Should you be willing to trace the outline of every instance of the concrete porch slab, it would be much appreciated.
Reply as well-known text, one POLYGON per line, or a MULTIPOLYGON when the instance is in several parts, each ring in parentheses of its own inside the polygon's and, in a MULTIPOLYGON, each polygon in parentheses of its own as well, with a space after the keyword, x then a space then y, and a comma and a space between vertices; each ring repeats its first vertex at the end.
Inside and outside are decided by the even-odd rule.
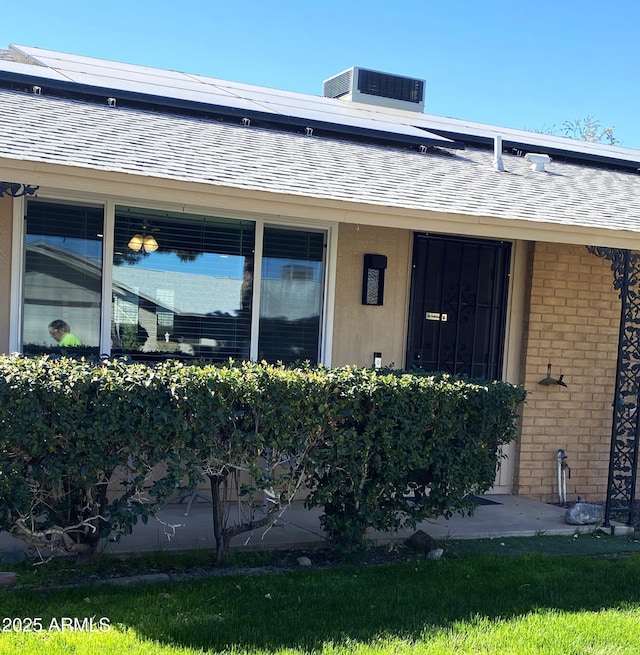
MULTIPOLYGON (((592 532, 596 526, 572 526, 564 521, 565 508, 511 495, 488 495, 481 498, 488 504, 479 504, 471 517, 455 515, 449 519, 426 520, 416 526, 437 539, 470 539, 546 535, 572 535, 578 532, 592 532)), ((187 504, 173 503, 166 506, 155 519, 151 519, 147 525, 138 524, 131 535, 122 538, 120 543, 107 544, 106 553, 132 553, 159 550, 187 550, 213 547, 213 534, 211 505, 200 500, 193 504, 186 515, 187 504)), ((320 509, 306 510, 300 502, 295 504, 283 512, 275 525, 268 529, 263 528, 234 538, 231 546, 233 550, 252 549, 316 548, 326 546, 326 539, 320 525, 320 509)), ((5 533, 0 533, 0 555, 26 551, 25 544, 5 533)), ((377 544, 403 541, 415 531, 407 528, 396 534, 370 532, 369 537, 377 544)), ((622 535, 632 530, 626 526, 615 526, 615 535, 622 535)))

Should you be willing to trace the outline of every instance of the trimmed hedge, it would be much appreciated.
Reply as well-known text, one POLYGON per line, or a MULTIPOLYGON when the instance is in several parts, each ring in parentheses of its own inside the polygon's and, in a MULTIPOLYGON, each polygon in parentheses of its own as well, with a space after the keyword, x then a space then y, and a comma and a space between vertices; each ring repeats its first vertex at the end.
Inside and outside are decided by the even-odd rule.
POLYGON ((180 364, 167 365, 160 369, 114 363, 101 365, 65 358, 53 358, 0 357, 0 527, 40 548, 63 546, 69 552, 94 552, 102 539, 129 533, 138 520, 147 521, 154 508, 178 488, 186 473, 181 463, 188 431, 174 392, 180 364), (121 478, 120 490, 107 496, 107 485, 113 477, 121 478), (150 483, 151 471, 161 464, 166 469, 163 476, 150 483))
POLYGON ((177 490, 192 488, 200 479, 209 478, 214 498, 214 527, 218 560, 225 556, 232 536, 274 519, 274 511, 290 502, 303 484, 308 491, 306 505, 324 507, 321 521, 333 545, 346 554, 366 547, 366 529, 391 530, 427 517, 469 509, 468 495, 491 487, 499 460, 498 447, 514 438, 517 405, 525 399, 525 391, 503 382, 481 384, 444 375, 376 371, 353 368, 290 367, 245 362, 220 365, 186 365, 174 360, 153 366, 112 361, 99 364, 65 358, 2 356, 0 360, 0 527, 40 547, 56 543, 68 551, 94 553, 103 539, 128 534, 139 519, 145 521, 177 490), (248 509, 232 526, 224 523, 231 481, 248 509), (256 491, 268 489, 273 511, 258 521, 254 512, 256 491), (118 491, 107 494, 107 484, 123 471, 118 491))
POLYGON ((370 370, 347 368, 327 372, 327 381, 331 388, 332 423, 338 427, 311 455, 315 465, 309 468, 310 493, 306 504, 325 508, 321 521, 332 543, 344 553, 354 553, 366 547, 365 530, 392 531, 406 525, 413 525, 425 518, 473 510, 474 504, 469 494, 485 492, 493 485, 500 457, 498 447, 516 438, 516 409, 525 397, 524 390, 502 382, 479 383, 443 374, 433 375, 392 371, 385 374, 370 370))

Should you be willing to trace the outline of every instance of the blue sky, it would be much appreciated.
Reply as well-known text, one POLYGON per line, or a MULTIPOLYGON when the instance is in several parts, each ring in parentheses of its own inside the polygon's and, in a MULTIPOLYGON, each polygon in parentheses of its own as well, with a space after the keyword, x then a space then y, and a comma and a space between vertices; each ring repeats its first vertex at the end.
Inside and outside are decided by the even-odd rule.
POLYGON ((0 49, 12 43, 207 75, 219 78, 320 95, 323 80, 353 65, 427 80, 426 112, 503 126, 537 130, 561 127, 564 121, 591 116, 605 126, 614 126, 614 133, 623 146, 640 149, 640 2, 636 0, 468 0, 325 1, 281 0, 182 0, 178 2, 138 0, 31 0, 23 7, 14 4, 0 25, 0 49))

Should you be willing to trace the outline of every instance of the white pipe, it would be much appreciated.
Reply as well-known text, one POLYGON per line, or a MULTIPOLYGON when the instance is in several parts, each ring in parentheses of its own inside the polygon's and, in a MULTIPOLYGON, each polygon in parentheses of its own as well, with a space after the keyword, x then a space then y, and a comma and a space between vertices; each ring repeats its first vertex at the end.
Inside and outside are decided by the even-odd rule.
POLYGON ((556 457, 557 459, 558 492, 559 498, 559 503, 562 505, 566 503, 566 472, 565 461, 567 456, 565 449, 558 449, 556 457))
POLYGON ((493 165, 496 170, 501 172, 505 170, 502 155, 502 137, 499 135, 494 135, 494 152, 493 165))

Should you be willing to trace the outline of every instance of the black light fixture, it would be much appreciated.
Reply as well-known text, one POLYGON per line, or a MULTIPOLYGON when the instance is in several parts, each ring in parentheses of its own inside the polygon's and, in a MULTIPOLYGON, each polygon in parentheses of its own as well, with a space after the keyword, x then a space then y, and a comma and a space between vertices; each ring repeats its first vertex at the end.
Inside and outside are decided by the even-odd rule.
POLYGON ((16 198, 24 196, 34 195, 40 186, 25 185, 25 184, 0 181, 0 197, 7 195, 11 197, 16 198))
POLYGON ((364 254, 364 260, 362 298, 362 304, 367 305, 383 305, 385 269, 387 268, 387 256, 378 254, 364 254))

